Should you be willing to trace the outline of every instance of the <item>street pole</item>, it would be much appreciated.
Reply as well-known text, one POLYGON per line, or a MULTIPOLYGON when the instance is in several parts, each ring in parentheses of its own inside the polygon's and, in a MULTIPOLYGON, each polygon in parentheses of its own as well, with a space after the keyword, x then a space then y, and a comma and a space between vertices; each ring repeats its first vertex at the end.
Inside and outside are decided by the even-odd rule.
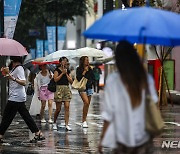
POLYGON ((59 0, 54 1, 56 2, 55 5, 55 10, 56 24, 56 51, 58 51, 58 2, 57 1, 59 0))
POLYGON ((0 25, 1 23, 0 28, 1 32, 0 30, 1 34, 0 32, 0 37, 3 37, 4 35, 4 0, 0 0, 0 25))
MULTIPOLYGON (((2 76, 2 73, 1 76, 1 114, 2 116, 5 108, 7 96, 7 88, 6 90, 7 85, 7 83, 6 85, 7 81, 6 78, 2 76)), ((4 0, 1 0, 0 3, 0 19, 1 27, 0 25, 1 30, 0 32, 1 36, 0 37, 4 37, 4 0)), ((0 69, 1 67, 6 65, 6 57, 4 56, 0 56, 0 69)))
POLYGON ((46 25, 45 20, 44 18, 43 29, 44 29, 43 32, 43 57, 47 56, 45 54, 46 49, 45 48, 46 34, 46 25))

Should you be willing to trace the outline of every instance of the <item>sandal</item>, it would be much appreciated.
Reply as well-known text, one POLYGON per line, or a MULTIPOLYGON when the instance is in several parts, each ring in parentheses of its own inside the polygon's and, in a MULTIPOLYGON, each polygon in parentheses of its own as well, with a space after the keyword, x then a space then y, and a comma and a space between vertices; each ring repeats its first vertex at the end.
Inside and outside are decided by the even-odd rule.
POLYGON ((40 141, 45 139, 45 138, 42 134, 42 132, 38 133, 40 134, 35 134, 34 138, 30 140, 30 143, 37 143, 37 141, 40 141))

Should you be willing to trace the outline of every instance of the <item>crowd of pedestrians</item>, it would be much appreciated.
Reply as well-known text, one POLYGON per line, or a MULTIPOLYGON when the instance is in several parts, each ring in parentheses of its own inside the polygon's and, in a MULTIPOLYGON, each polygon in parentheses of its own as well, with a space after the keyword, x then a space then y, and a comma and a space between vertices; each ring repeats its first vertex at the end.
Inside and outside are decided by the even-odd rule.
MULTIPOLYGON (((104 121, 101 137, 100 136, 99 152, 102 153, 102 148, 106 147, 115 148, 114 153, 150 153, 150 147, 152 147, 152 139, 149 133, 145 129, 145 117, 146 89, 148 88, 154 102, 158 102, 158 99, 153 80, 151 76, 147 74, 142 62, 133 45, 125 41, 121 41, 117 46, 115 53, 115 58, 117 71, 108 76, 106 83, 103 100, 101 105, 102 117, 104 121)), ((45 115, 45 106, 48 101, 48 122, 53 125, 54 130, 58 129, 57 119, 63 103, 64 105, 64 118, 66 131, 72 131, 72 129, 69 125, 70 109, 70 103, 72 98, 71 85, 76 78, 79 82, 83 77, 87 79, 87 82, 84 90, 77 90, 83 103, 82 116, 82 128, 88 128, 87 116, 93 93, 93 85, 96 92, 99 92, 99 81, 101 72, 97 65, 93 69, 89 63, 89 58, 86 56, 82 56, 79 60, 79 65, 76 69, 73 78, 69 69, 69 60, 65 57, 61 57, 59 60, 59 64, 53 73, 44 65, 40 66, 40 71, 37 75, 33 77, 34 93, 29 113, 25 105, 26 97, 25 85, 26 81, 23 68, 21 64, 22 62, 20 57, 13 57, 12 62, 12 69, 8 72, 9 86, 9 97, 0 126, 0 142, 3 142, 3 136, 18 111, 31 131, 35 136, 30 142, 36 142, 45 138, 42 133, 38 128, 31 115, 40 114, 41 123, 46 123, 45 115), (48 90, 48 84, 52 78, 54 79, 56 86, 56 91, 52 92, 48 90), (53 102, 55 102, 56 107, 53 118, 53 102)))
POLYGON ((69 62, 68 58, 62 56, 59 60, 59 64, 56 68, 53 75, 50 70, 47 69, 46 65, 40 65, 40 69, 41 71, 35 76, 33 81, 34 89, 34 93, 30 107, 30 111, 29 109, 31 115, 40 115, 41 119, 41 123, 46 123, 44 113, 46 105, 47 100, 48 102, 48 107, 49 119, 48 121, 51 125, 53 122, 53 129, 56 130, 58 129, 58 125, 57 120, 59 114, 61 110, 62 104, 64 104, 64 113, 65 127, 67 131, 71 131, 72 130, 68 123, 69 123, 69 114, 70 103, 72 96, 72 94, 70 86, 75 78, 80 81, 83 77, 87 78, 88 80, 86 85, 86 89, 82 91, 80 90, 78 91, 84 105, 83 104, 82 117, 82 127, 84 128, 88 128, 88 124, 86 119, 87 117, 89 106, 91 101, 91 97, 93 93, 93 86, 95 82, 95 71, 90 67, 89 60, 87 56, 82 56, 79 61, 79 68, 78 66, 75 73, 70 72, 69 67, 69 62), (47 87, 49 82, 50 82, 51 77, 52 79, 53 77, 56 84, 56 92, 54 93, 49 91, 47 87), (56 105, 55 106, 54 119, 52 122, 52 107, 53 101, 54 101, 56 105), (72 75, 73 73, 74 77, 72 79, 72 75))

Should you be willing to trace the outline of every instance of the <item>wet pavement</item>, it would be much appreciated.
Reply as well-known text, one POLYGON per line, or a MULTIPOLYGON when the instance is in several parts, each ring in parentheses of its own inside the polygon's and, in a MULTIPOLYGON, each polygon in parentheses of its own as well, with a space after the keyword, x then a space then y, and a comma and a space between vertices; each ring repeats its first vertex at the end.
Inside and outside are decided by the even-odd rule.
MULTIPOLYGON (((59 127, 56 131, 52 129, 52 124, 46 123, 41 125, 39 117, 33 117, 35 120, 38 126, 43 132, 46 138, 44 141, 40 141, 37 143, 29 143, 29 141, 33 136, 25 123, 21 118, 18 113, 9 128, 5 134, 4 139, 4 143, 0 145, 0 153, 5 154, 41 154, 48 154, 63 153, 68 154, 91 153, 98 153, 97 148, 99 143, 100 135, 102 128, 102 120, 100 114, 99 103, 102 96, 103 91, 100 91, 100 95, 95 94, 93 95, 87 119, 88 124, 89 128, 84 129, 81 127, 82 111, 83 104, 79 96, 76 91, 73 91, 73 98, 71 102, 70 109, 70 118, 69 123, 72 131, 68 132, 65 130, 64 123, 64 109, 62 105, 62 110, 58 118, 59 127)), ((162 114, 166 122, 166 127, 164 132, 161 136, 154 138, 154 147, 152 147, 155 154, 176 154, 180 153, 180 149, 173 149, 161 148, 162 141, 167 140, 173 140, 180 141, 180 105, 175 105, 172 108, 170 104, 169 106, 162 109, 162 114)), ((29 107, 32 98, 28 96, 27 106, 29 107)), ((105 153, 111 153, 111 149, 104 149, 105 153)), ((49 114, 46 111, 46 120, 49 114)))

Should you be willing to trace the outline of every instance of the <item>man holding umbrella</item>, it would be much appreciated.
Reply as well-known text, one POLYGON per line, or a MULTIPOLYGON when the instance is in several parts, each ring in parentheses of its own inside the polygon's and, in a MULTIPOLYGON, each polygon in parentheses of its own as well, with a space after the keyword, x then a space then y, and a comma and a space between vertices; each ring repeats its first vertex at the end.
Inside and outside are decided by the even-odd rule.
POLYGON ((15 116, 18 111, 28 126, 32 133, 35 133, 35 137, 29 142, 38 142, 36 141, 45 139, 41 132, 37 127, 34 121, 27 110, 25 105, 26 97, 25 87, 26 81, 23 67, 21 66, 22 62, 22 57, 14 56, 12 58, 12 70, 9 72, 5 72, 7 73, 6 75, 9 79, 9 94, 8 103, 7 103, 5 108, 0 126, 0 140, 1 144, 3 141, 2 139, 4 134, 8 128, 15 116))

